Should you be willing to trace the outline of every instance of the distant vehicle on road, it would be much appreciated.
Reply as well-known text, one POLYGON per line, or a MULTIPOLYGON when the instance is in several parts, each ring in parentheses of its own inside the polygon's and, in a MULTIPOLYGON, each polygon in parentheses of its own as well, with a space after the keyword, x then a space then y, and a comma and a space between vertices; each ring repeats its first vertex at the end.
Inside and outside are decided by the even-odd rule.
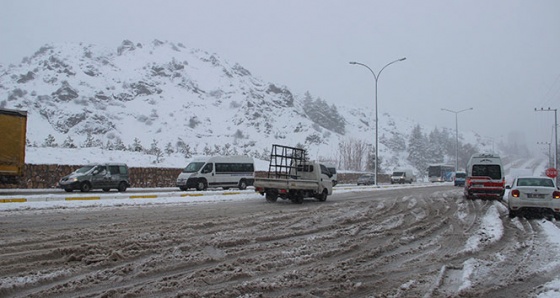
POLYGON ((129 170, 127 165, 123 163, 110 163, 106 164, 95 164, 82 167, 70 174, 61 178, 58 186, 68 192, 72 192, 74 190, 79 190, 82 192, 88 192, 93 189, 101 189, 104 191, 108 191, 113 188, 118 190, 120 192, 124 192, 130 186, 129 175, 129 170))
POLYGON ((443 164, 432 164, 428 166, 428 177, 430 182, 451 182, 452 180, 452 175, 455 170, 455 167, 451 165, 443 164))
POLYGON ((454 186, 463 186, 465 185, 466 173, 467 172, 461 171, 456 171, 454 177, 454 186))
POLYGON ((357 185, 374 185, 375 183, 375 174, 364 174, 359 177, 357 181, 357 185))
POLYGON ((510 190, 508 196, 508 203, 509 217, 513 218, 524 213, 534 213, 546 216, 553 216, 557 219, 560 219, 560 190, 556 185, 554 179, 547 177, 522 176, 514 179, 512 184, 505 187, 510 190))
POLYGON ((404 169, 402 170, 398 170, 394 171, 390 178, 391 182, 391 184, 399 183, 401 184, 408 183, 410 184, 416 180, 416 179, 411 169, 404 169))

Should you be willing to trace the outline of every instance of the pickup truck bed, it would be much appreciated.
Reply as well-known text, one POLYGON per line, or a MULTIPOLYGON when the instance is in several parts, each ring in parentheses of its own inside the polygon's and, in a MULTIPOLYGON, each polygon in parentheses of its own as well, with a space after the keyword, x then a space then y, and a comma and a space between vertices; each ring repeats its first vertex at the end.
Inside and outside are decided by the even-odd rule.
POLYGON ((255 188, 265 188, 286 189, 288 190, 293 189, 297 189, 299 190, 304 189, 309 190, 313 190, 318 188, 318 182, 314 180, 285 179, 273 178, 255 178, 254 184, 255 188))

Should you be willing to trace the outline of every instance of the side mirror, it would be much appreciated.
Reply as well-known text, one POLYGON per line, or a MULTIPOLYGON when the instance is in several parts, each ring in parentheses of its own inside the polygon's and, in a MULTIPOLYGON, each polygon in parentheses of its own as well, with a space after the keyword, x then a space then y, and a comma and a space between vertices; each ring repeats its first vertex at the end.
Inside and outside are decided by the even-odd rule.
POLYGON ((505 189, 506 188, 507 189, 511 189, 511 186, 510 185, 506 185, 505 189))

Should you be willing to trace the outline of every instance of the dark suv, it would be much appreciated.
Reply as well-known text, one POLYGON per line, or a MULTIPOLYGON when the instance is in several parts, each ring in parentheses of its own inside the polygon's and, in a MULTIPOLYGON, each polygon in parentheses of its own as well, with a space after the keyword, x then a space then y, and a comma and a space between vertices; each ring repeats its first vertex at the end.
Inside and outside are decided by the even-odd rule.
POLYGON ((68 192, 72 192, 74 190, 79 190, 83 192, 88 192, 93 189, 102 189, 104 192, 114 188, 123 193, 130 186, 129 175, 129 170, 126 164, 118 163, 110 163, 108 164, 104 164, 88 165, 81 168, 66 176, 62 177, 58 186, 68 192))

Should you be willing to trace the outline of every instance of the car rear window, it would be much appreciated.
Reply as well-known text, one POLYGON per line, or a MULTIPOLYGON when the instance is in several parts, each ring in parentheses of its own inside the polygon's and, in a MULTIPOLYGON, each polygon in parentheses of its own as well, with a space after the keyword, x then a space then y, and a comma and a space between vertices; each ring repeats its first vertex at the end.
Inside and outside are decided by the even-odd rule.
POLYGON ((551 179, 537 178, 519 178, 517 184, 517 186, 537 186, 550 187, 554 187, 553 181, 551 179))
POLYGON ((492 179, 502 179, 501 170, 501 166, 499 165, 473 165, 472 170, 472 176, 482 176, 489 177, 492 179))

